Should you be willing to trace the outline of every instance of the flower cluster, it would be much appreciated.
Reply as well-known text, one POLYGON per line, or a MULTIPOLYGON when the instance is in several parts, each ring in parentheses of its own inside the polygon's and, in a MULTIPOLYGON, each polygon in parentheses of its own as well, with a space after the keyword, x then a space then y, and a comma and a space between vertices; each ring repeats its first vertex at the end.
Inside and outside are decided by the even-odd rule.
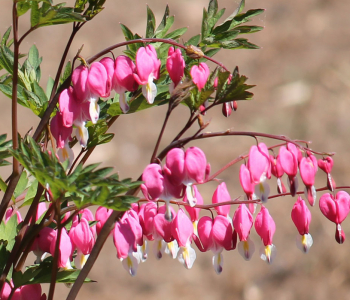
MULTIPOLYGON (((130 104, 127 99, 126 92, 135 92, 141 86, 142 93, 149 104, 152 104, 157 94, 157 87, 153 80, 158 80, 160 76, 161 62, 158 58, 155 48, 151 45, 139 48, 136 54, 135 62, 128 57, 123 55, 119 56, 114 60, 108 57, 104 57, 99 61, 93 62, 90 66, 82 65, 76 68, 72 74, 72 86, 65 90, 60 94, 58 111, 51 121, 51 132, 56 141, 59 157, 61 161, 68 159, 72 161, 73 154, 68 144, 71 138, 74 125, 77 128, 75 134, 82 147, 86 147, 89 136, 86 124, 90 120, 94 125, 99 120, 100 108, 98 102, 100 98, 108 98, 113 90, 119 94, 119 104, 123 113, 127 113, 130 108, 130 104)), ((166 63, 166 69, 171 80, 169 87, 169 92, 172 93, 175 87, 181 82, 184 75, 185 66, 185 61, 180 49, 175 49, 171 46, 168 51, 168 57, 166 63)), ((210 75, 210 70, 206 63, 199 63, 199 65, 192 65, 190 72, 191 77, 199 92, 203 89, 210 75)), ((200 108, 202 112, 207 105, 207 100, 200 108)), ((224 115, 228 116, 231 112, 225 112, 224 115)))
MULTIPOLYGON (((281 147, 277 156, 269 154, 269 149, 263 142, 251 147, 246 164, 241 164, 239 180, 246 195, 246 201, 232 200, 224 182, 219 184, 212 197, 212 204, 205 206, 197 186, 208 181, 210 169, 202 150, 193 146, 185 151, 177 148, 168 151, 163 168, 158 164, 150 164, 145 168, 142 178, 144 182, 140 187, 148 203, 136 204, 126 213, 121 221, 117 223, 114 233, 114 241, 118 254, 118 258, 122 260, 124 268, 132 275, 136 275, 137 265, 147 259, 147 243, 154 240, 153 251, 159 260, 164 252, 179 260, 187 268, 191 268, 196 257, 195 251, 192 247, 193 242, 201 252, 212 250, 213 254, 213 265, 216 272, 221 274, 223 267, 223 258, 222 253, 224 249, 228 251, 236 249, 245 260, 250 260, 255 251, 255 246, 250 236, 251 229, 254 227, 262 242, 259 253, 262 260, 271 263, 276 255, 276 248, 272 241, 277 226, 265 205, 269 196, 270 189, 267 181, 272 175, 277 178, 277 192, 287 194, 294 196, 298 193, 298 172, 305 186, 305 196, 312 207, 316 202, 316 190, 314 186, 314 178, 319 167, 327 173, 328 186, 334 190, 335 184, 330 174, 333 163, 331 157, 317 160, 310 150, 301 149, 290 142, 281 147), (216 216, 199 216, 209 208, 216 210, 216 216), (281 179, 286 172, 290 191, 288 194, 281 179), (170 203, 184 207, 188 214, 180 207, 176 213, 170 203), (232 203, 238 205, 233 215, 229 215, 232 203), (260 205, 260 210, 254 218, 256 204, 260 205), (154 201, 163 201, 165 205, 158 207, 154 201)), ((320 210, 330 220, 336 224, 336 242, 344 243, 345 235, 341 228, 341 224, 349 213, 350 195, 340 190, 335 196, 326 192, 320 199, 320 210)), ((311 220, 311 212, 302 197, 298 196, 291 212, 291 218, 298 231, 298 236, 296 240, 297 247, 306 254, 314 242, 308 230, 311 220)))

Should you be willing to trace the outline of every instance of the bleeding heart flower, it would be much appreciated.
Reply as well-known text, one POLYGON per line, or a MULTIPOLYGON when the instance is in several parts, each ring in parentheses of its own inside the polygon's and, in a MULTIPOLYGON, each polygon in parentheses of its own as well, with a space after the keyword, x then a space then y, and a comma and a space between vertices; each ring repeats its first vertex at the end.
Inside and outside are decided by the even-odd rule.
POLYGON ((200 63, 197 67, 197 65, 192 66, 190 73, 193 81, 197 86, 199 91, 201 91, 205 85, 209 77, 210 72, 209 68, 206 63, 200 63))

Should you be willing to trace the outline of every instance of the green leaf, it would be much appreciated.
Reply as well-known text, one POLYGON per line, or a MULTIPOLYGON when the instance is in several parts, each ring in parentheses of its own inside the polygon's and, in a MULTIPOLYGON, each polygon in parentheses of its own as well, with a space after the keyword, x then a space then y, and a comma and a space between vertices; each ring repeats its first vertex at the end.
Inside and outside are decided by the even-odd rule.
POLYGON ((38 181, 35 179, 30 185, 27 192, 25 197, 25 201, 30 200, 28 199, 34 198, 34 197, 36 194, 38 186, 38 181))
POLYGON ((218 73, 218 82, 216 95, 216 99, 218 99, 221 94, 224 87, 226 86, 228 78, 229 78, 230 74, 231 73, 222 69, 220 69, 218 73))
POLYGON ((1 222, 0 227, 0 240, 7 241, 6 250, 11 251, 14 245, 15 241, 15 237, 16 237, 18 232, 17 229, 17 224, 18 226, 17 220, 17 216, 15 213, 8 221, 7 223, 1 222))
POLYGON ((74 7, 74 11, 78 13, 79 13, 83 12, 88 1, 89 0, 76 0, 74 7))
POLYGON ((166 33, 167 29, 164 33, 164 31, 166 28, 169 16, 170 10, 168 5, 166 5, 166 7, 162 20, 159 25, 155 31, 154 36, 157 38, 162 38, 166 33))
POLYGON ((95 17, 97 14, 101 12, 104 8, 103 6, 106 0, 89 0, 89 5, 88 7, 83 14, 88 21, 95 17))
POLYGON ((203 8, 202 26, 201 29, 201 37, 203 40, 206 36, 207 37, 209 29, 208 31, 208 29, 209 25, 208 27, 208 14, 205 8, 203 8))
POLYGON ((4 69, 10 73, 11 74, 13 74, 13 70, 14 58, 13 52, 7 47, 5 45, 0 47, 0 63, 4 69))
POLYGON ((249 89, 255 86, 253 85, 249 85, 245 84, 246 80, 249 79, 245 76, 241 75, 239 75, 238 70, 238 68, 236 68, 232 75, 231 82, 225 86, 227 87, 221 91, 223 92, 217 93, 216 100, 219 103, 223 103, 238 100, 248 100, 252 99, 253 95, 253 93, 246 91, 249 89))
MULTIPOLYGON (((135 39, 134 38, 134 36, 130 29, 126 26, 122 24, 120 24, 122 31, 125 37, 126 42, 127 41, 135 39)), ((128 50, 129 48, 131 52, 135 54, 137 50, 137 48, 135 44, 131 44, 127 46, 128 50)))
POLYGON ((258 32, 264 29, 264 27, 258 26, 238 26, 237 28, 236 26, 234 30, 238 30, 240 34, 245 34, 258 32))
POLYGON ((243 10, 245 6, 245 0, 241 0, 240 4, 236 11, 237 11, 236 14, 240 14, 243 10))
MULTIPOLYGON (((65 3, 61 3, 56 5, 53 5, 49 3, 44 2, 40 8, 38 2, 32 0, 31 21, 31 26, 35 28, 46 26, 69 23, 74 22, 82 22, 86 19, 78 13, 74 12, 74 8, 68 7, 64 7, 65 3)), ((90 11, 86 13, 91 19, 91 15, 95 15, 100 11, 97 9, 93 12, 90 11)))
MULTIPOLYGON (((12 97, 12 85, 10 85, 0 84, 0 91, 5 94, 5 95, 11 99, 12 97)), ((22 96, 21 92, 23 89, 22 87, 18 86, 19 88, 17 94, 17 102, 21 105, 25 107, 29 107, 27 103, 27 99, 22 96)))
POLYGON ((31 6, 30 2, 19 2, 17 5, 17 16, 19 17, 24 14, 29 10, 31 6))
POLYGON ((5 33, 2 38, 1 45, 2 46, 7 46, 8 40, 9 37, 12 29, 12 27, 9 27, 5 33))
POLYGON ((49 76, 46 89, 46 95, 47 99, 50 99, 52 91, 54 84, 54 80, 51 76, 50 78, 49 76))
POLYGON ((185 44, 186 46, 191 45, 197 46, 199 43, 201 36, 199 33, 198 35, 191 37, 185 44))
POLYGON ((26 172, 22 172, 22 173, 18 182, 15 189, 14 193, 14 197, 16 198, 24 192, 27 187, 28 181, 27 175, 26 172))
POLYGON ((218 5, 217 0, 210 0, 208 7, 208 17, 211 18, 216 14, 218 9, 218 5))
POLYGON ((177 39, 183 35, 187 30, 189 28, 185 27, 182 27, 184 28, 180 28, 164 36, 166 37, 163 38, 168 39, 177 39))
MULTIPOLYGON (((19 149, 15 150, 10 150, 16 158, 37 180, 40 184, 44 186, 48 185, 50 189, 54 199, 60 198, 62 202, 67 201, 73 201, 79 208, 84 205, 89 204, 104 205, 118 209, 126 210, 130 206, 128 202, 124 202, 122 195, 131 189, 139 186, 141 182, 133 182, 130 180, 119 181, 117 175, 113 174, 109 176, 108 175, 112 170, 112 168, 95 169, 96 165, 84 167, 79 166, 69 175, 66 174, 66 170, 58 161, 55 155, 50 155, 46 152, 42 152, 36 143, 31 137, 27 137, 29 143, 27 144, 22 141, 19 144, 19 149), (109 194, 108 199, 102 201, 98 196, 102 191, 102 187, 108 188, 109 194)), ((103 131, 105 123, 100 125, 99 130, 103 131)), ((103 189, 104 194, 107 189, 103 189)))
POLYGON ((32 1, 31 10, 31 27, 34 27, 39 23, 40 17, 39 5, 37 1, 32 1))
POLYGON ((40 105, 42 105, 47 102, 48 102, 48 99, 45 92, 44 91, 40 85, 39 87, 39 85, 36 81, 34 82, 33 83, 33 92, 36 94, 40 101, 40 105))
POLYGON ((61 84, 71 75, 72 71, 72 66, 71 61, 68 61, 66 65, 63 73, 60 79, 60 84, 61 84))
POLYGON ((166 34, 173 24, 174 22, 174 18, 175 20, 174 16, 169 16, 171 17, 167 17, 166 22, 166 24, 162 30, 158 33, 156 33, 155 37, 159 38, 163 38, 166 34))
POLYGON ((250 21, 252 17, 256 16, 264 12, 264 9, 254 9, 252 10, 248 10, 246 13, 235 15, 235 13, 230 16, 224 23, 218 26, 214 29, 212 33, 215 34, 221 33, 230 30, 239 25, 250 21))
POLYGON ((41 62, 41 59, 39 57, 39 53, 37 48, 34 44, 30 49, 28 55, 28 60, 35 70, 36 69, 38 68, 41 62))
MULTIPOLYGON (((36 284, 49 283, 51 282, 52 270, 54 269, 53 265, 52 256, 43 261, 40 265, 34 265, 27 267, 26 271, 23 273, 20 271, 13 273, 13 283, 15 288, 25 285, 30 284, 36 284)), ((68 270, 58 271, 56 281, 58 283, 74 283, 76 280, 81 270, 71 269, 73 270, 68 270)), ((92 280, 86 278, 84 282, 92 282, 92 280)))
POLYGON ((155 22, 155 17, 152 10, 150 9, 148 5, 147 6, 147 17, 146 34, 146 38, 150 38, 154 36, 156 21, 155 22))

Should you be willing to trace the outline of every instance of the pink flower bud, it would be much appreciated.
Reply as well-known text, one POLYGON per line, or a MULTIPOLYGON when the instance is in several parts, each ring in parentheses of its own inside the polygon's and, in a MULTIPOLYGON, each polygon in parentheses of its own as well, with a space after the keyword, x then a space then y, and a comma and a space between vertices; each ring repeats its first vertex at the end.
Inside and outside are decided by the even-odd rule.
POLYGON ((111 90, 113 87, 113 78, 115 70, 115 62, 112 58, 108 57, 105 57, 100 60, 100 63, 105 67, 107 74, 106 87, 106 91, 104 97, 109 97, 110 95, 111 90))
POLYGON ((196 147, 191 147, 186 150, 185 157, 185 171, 186 175, 183 183, 186 185, 190 183, 204 183, 204 181, 206 173, 207 162, 206 157, 204 153, 200 148, 196 147))
POLYGON ((284 172, 284 171, 281 164, 280 157, 278 154, 277 157, 270 155, 269 158, 270 158, 271 170, 272 175, 276 177, 277 178, 281 178, 283 176, 284 172))
POLYGON ((107 71, 105 67, 102 63, 98 62, 95 62, 91 64, 87 80, 87 89, 88 87, 90 94, 90 98, 91 96, 100 97, 108 97, 111 87, 111 81, 108 80, 108 75, 107 71))
POLYGON ((166 159, 166 164, 164 170, 168 175, 169 180, 175 185, 181 185, 185 177, 185 153, 182 149, 178 148, 175 148, 170 150, 167 154, 166 159))
POLYGON ((87 87, 87 80, 89 72, 89 70, 86 66, 82 65, 81 65, 74 70, 72 74, 72 80, 75 93, 79 102, 83 102, 86 101, 87 97, 88 97, 89 91, 87 87))
POLYGON ((300 175, 303 181, 306 186, 312 186, 314 185, 315 177, 317 170, 317 162, 316 158, 312 155, 311 155, 307 157, 304 157, 301 159, 299 168, 300 170, 300 175))
POLYGON ((267 178, 265 177, 270 178, 271 170, 268 150, 265 144, 260 142, 258 146, 253 145, 250 150, 249 155, 248 165, 247 166, 250 172, 252 182, 256 184, 262 182, 267 178))
MULTIPOLYGON (((70 266, 70 262, 69 257, 71 256, 72 250, 72 243, 69 237, 65 228, 62 228, 60 241, 59 246, 59 254, 58 267, 61 268, 69 268, 70 266)), ((55 254, 55 250, 57 237, 57 231, 54 232, 56 233, 54 236, 52 240, 52 242, 50 246, 50 253, 53 257, 55 254)))
MULTIPOLYGON (((217 188, 214 193, 212 199, 212 203, 215 204, 217 203, 231 201, 231 197, 227 189, 225 182, 222 182, 217 188)), ((220 206, 216 206, 214 207, 218 214, 224 216, 228 216, 230 212, 231 205, 224 205, 220 206)))
POLYGON ((237 233, 240 240, 241 241, 247 241, 250 233, 250 231, 253 225, 253 217, 252 215, 245 204, 240 204, 234 214, 233 219, 233 224, 234 228, 237 233))
POLYGON ((350 210, 349 208, 350 198, 349 194, 344 191, 339 191, 336 195, 335 200, 332 194, 328 193, 321 196, 319 206, 321 211, 328 219, 336 224, 340 224, 344 221, 348 214, 350 210))
POLYGON ((345 240, 345 234, 343 230, 343 228, 342 230, 339 224, 336 229, 335 236, 336 241, 340 244, 343 244, 345 240))
POLYGON ((217 215, 214 220, 213 228, 212 231, 212 235, 213 239, 217 245, 226 249, 227 251, 232 250, 236 248, 237 236, 237 235, 233 233, 232 225, 231 224, 227 217, 225 217, 221 215, 217 215))
POLYGON ((300 197, 299 197, 294 205, 291 213, 291 217, 294 223, 297 228, 300 235, 308 234, 309 232, 309 227, 311 220, 311 213, 307 206, 306 205, 304 200, 300 197))
MULTIPOLYGON (((20 287, 16 289, 13 295, 12 300, 46 300, 46 296, 45 294, 41 295, 42 291, 41 286, 40 284, 31 284, 29 285, 25 285, 20 287)), ((5 298, 0 298, 3 299, 5 298)))
POLYGON ((116 57, 115 64, 115 70, 113 80, 113 86, 116 92, 119 93, 127 91, 134 91, 137 89, 138 85, 134 78, 133 74, 136 72, 136 67, 132 60, 128 57, 123 55, 116 57))
POLYGON ((23 220, 20 213, 17 209, 18 208, 14 209, 11 207, 10 207, 6 210, 5 217, 5 225, 13 215, 16 215, 17 217, 17 222, 18 224, 22 222, 23 220))
POLYGON ((332 168, 334 163, 332 157, 329 156, 323 159, 319 159, 318 161, 318 164, 319 168, 323 170, 324 172, 328 174, 331 173, 332 168))
POLYGON ((179 210, 176 216, 173 221, 172 232, 173 237, 177 240, 179 247, 186 247, 186 244, 191 242, 191 240, 193 233, 193 227, 192 223, 188 217, 181 208, 179 210))
POLYGON ((79 251, 85 255, 90 254, 91 251, 95 242, 95 239, 93 233, 90 228, 88 221, 84 218, 80 218, 80 222, 71 228, 69 235, 73 244, 77 247, 78 251, 79 251))
POLYGON ((254 224, 256 231, 261 238, 265 246, 270 245, 272 245, 272 241, 275 230, 276 229, 274 221, 269 213, 268 209, 267 209, 263 206, 261 206, 261 210, 260 211, 257 215, 255 220, 255 224, 254 224))
POLYGON ((282 167, 285 173, 290 177, 294 177, 297 175, 298 169, 298 155, 297 157, 295 150, 294 152, 295 145, 288 143, 287 148, 284 146, 280 147, 279 155, 282 167), (289 149, 293 149, 293 151, 291 150, 289 149))
MULTIPOLYGON (((158 212, 154 217, 154 227, 156 234, 162 238, 166 243, 172 242, 174 240, 174 236, 172 234, 172 229, 173 223, 172 221, 168 221, 165 217, 166 210, 166 206, 164 205, 165 206, 161 206, 158 212)), ((174 217, 176 215, 175 211, 171 208, 171 212, 174 217)))
POLYGON ((148 102, 148 103, 152 104, 157 94, 157 89, 153 81, 155 79, 159 79, 159 75, 161 63, 157 56, 155 48, 151 45, 147 45, 146 47, 140 47, 136 54, 136 64, 137 74, 133 74, 134 77, 138 84, 143 86, 142 91, 144 96, 148 102))
POLYGON ((142 175, 142 180, 145 183, 141 185, 141 189, 146 199, 154 200, 158 199, 161 195, 163 191, 164 187, 164 178, 162 174, 162 170, 160 165, 156 164, 149 164, 145 169, 142 175))
POLYGON ((209 67, 208 67, 206 63, 200 63, 197 67, 197 65, 192 66, 190 73, 193 81, 197 86, 199 91, 201 91, 204 87, 209 77, 210 73, 209 67))
POLYGON ((108 218, 112 213, 113 211, 112 209, 108 209, 104 207, 100 207, 96 210, 95 217, 96 221, 98 221, 98 223, 96 225, 97 234, 99 234, 101 230, 108 218))
POLYGON ((223 103, 222 109, 222 113, 225 117, 229 117, 231 115, 232 111, 232 110, 230 102, 227 102, 223 103))
POLYGON ((252 197, 254 193, 254 188, 255 184, 251 182, 251 177, 249 169, 247 168, 245 164, 242 164, 240 168, 239 179, 244 192, 246 193, 248 200, 252 200, 252 197))
POLYGON ((178 48, 174 51, 174 47, 170 47, 168 53, 168 58, 166 63, 166 67, 170 77, 173 82, 175 87, 178 85, 182 78, 184 74, 185 62, 180 49, 178 48))
POLYGON ((195 242, 198 248, 201 252, 205 252, 211 249, 213 246, 214 241, 213 241, 211 233, 212 233, 213 222, 212 218, 208 217, 209 216, 205 216, 199 219, 197 229, 198 227, 198 233, 199 241, 198 239, 194 239, 195 242))
POLYGON ((64 123, 63 114, 59 112, 57 112, 55 116, 52 119, 50 125, 50 129, 52 134, 56 141, 57 148, 59 148, 63 149, 65 145, 66 142, 71 139, 72 129, 72 127, 68 127, 64 126, 64 123))

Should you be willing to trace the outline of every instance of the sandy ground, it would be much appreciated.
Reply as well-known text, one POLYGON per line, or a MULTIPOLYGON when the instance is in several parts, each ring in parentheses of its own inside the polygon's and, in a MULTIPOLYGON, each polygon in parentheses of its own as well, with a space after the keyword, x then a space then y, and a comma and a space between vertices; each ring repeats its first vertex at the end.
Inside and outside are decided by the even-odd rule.
MULTIPOLYGON (((334 177, 339 186, 350 182, 349 137, 350 120, 348 116, 350 108, 350 70, 349 51, 350 47, 349 20, 350 3, 345 0, 332 1, 328 0, 263 1, 247 0, 246 9, 257 8, 266 8, 266 13, 258 17, 253 23, 265 27, 262 32, 249 36, 252 41, 261 46, 260 50, 246 50, 224 51, 216 58, 231 69, 238 65, 241 73, 249 77, 248 83, 258 85, 253 90, 255 96, 253 101, 239 103, 239 109, 228 119, 223 118, 219 109, 210 112, 204 119, 213 121, 207 130, 213 131, 231 128, 237 130, 258 131, 284 135, 296 139, 313 140, 311 148, 335 153, 334 177)), ((350 299, 350 265, 348 261, 349 243, 338 245, 334 239, 335 226, 324 218, 319 211, 318 204, 312 209, 313 219, 310 231, 314 239, 314 245, 306 256, 295 247, 296 230, 290 218, 290 212, 295 200, 290 198, 283 198, 269 201, 267 206, 275 220, 277 228, 274 241, 279 254, 271 266, 261 261, 256 252, 250 263, 244 261, 236 251, 224 253, 224 272, 218 277, 211 266, 211 253, 199 253, 193 269, 188 271, 178 262, 167 257, 157 261, 150 252, 150 259, 140 266, 136 277, 131 279, 117 259, 112 240, 108 241, 89 277, 99 282, 85 285, 77 299, 180 299, 234 299, 251 300, 274 299, 282 300, 329 299, 335 296, 339 299, 350 299)), ((96 151, 91 158, 91 163, 103 160, 103 165, 114 166, 121 176, 137 178, 148 162, 162 122, 165 108, 158 108, 133 115, 123 116, 114 124, 112 131, 116 133, 115 139, 109 144, 96 151)), ((123 40, 119 26, 119 21, 142 36, 146 17, 146 3, 140 0, 122 1, 108 0, 104 11, 91 24, 87 24, 78 35, 68 56, 72 58, 83 43, 83 55, 88 57, 110 45, 123 40)), ((26 52, 34 42, 44 57, 42 85, 46 85, 48 75, 54 76, 60 56, 72 26, 66 26, 43 28, 30 35, 24 43, 22 52, 26 52)), ((196 143, 205 151, 214 171, 241 154, 246 153, 254 141, 250 138, 225 138, 196 143)), ((200 32, 202 7, 207 6, 207 1, 201 0, 168 1, 172 13, 177 17, 173 28, 190 26, 184 40, 200 32)), ((166 146, 185 121, 189 112, 181 106, 171 119, 162 146, 166 146)), ((235 166, 220 175, 227 184, 232 197, 243 195, 238 180, 239 166, 235 166)), ((10 132, 9 99, 0 95, 0 114, 2 131, 10 132)), ((20 133, 23 134, 38 123, 38 118, 30 117, 26 109, 20 108, 20 133)), ((2 0, 6 9, 0 10, 1 34, 10 24, 11 0, 2 0)), ((161 19, 166 1, 148 0, 148 5, 154 10, 157 20, 161 19)), ((199 188, 206 202, 210 201, 217 184, 213 183, 199 188)), ((238 1, 221 0, 218 6, 227 8, 226 17, 235 9, 238 1)), ((69 291, 63 285, 58 287, 56 299, 63 299, 69 291)), ((342 223, 345 234, 350 235, 349 220, 342 223)), ((253 229, 252 237, 258 249, 261 242, 253 229)), ((325 174, 320 174, 317 187, 324 186, 325 174)), ((29 27, 24 19, 20 25, 22 32, 29 27)))

